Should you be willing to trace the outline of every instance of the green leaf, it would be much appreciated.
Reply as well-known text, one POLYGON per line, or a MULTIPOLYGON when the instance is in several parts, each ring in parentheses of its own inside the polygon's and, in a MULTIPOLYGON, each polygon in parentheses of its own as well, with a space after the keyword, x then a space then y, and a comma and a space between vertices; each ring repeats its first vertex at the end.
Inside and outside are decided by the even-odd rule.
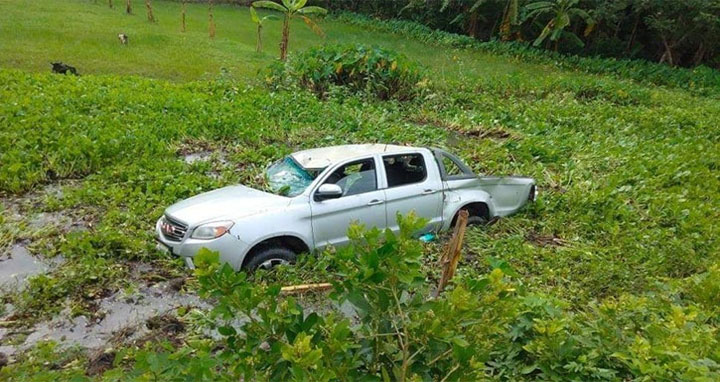
POLYGON ((231 326, 220 326, 222 327, 218 327, 218 331, 221 335, 226 336, 232 336, 236 334, 236 330, 231 326))
POLYGON ((521 370, 521 374, 522 374, 526 375, 531 373, 538 369, 537 365, 530 365, 523 367, 521 370))
POLYGON ((264 0, 259 0, 261 1, 256 1, 252 3, 253 7, 270 9, 286 13, 288 12, 288 9, 279 4, 272 1, 264 0))
POLYGON ((364 312, 371 312, 371 307, 362 293, 362 292, 356 290, 346 295, 349 302, 355 307, 360 310, 364 312))
POLYGON ((320 14, 324 15, 328 13, 329 12, 325 9, 321 7, 315 6, 307 6, 309 7, 302 8, 298 10, 297 11, 298 14, 306 14, 304 15, 311 14, 320 14))

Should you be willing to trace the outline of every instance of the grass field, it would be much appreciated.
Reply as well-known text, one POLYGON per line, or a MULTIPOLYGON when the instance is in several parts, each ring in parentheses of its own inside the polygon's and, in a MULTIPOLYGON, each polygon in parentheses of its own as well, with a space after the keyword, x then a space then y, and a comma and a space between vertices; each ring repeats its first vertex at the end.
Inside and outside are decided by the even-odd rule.
MULTIPOLYGON (((144 3, 136 1, 133 15, 125 15, 124 2, 110 9, 104 1, 74 0, 60 1, 0 0, 0 34, 4 37, 0 45, 0 66, 43 72, 49 71, 51 61, 62 61, 77 67, 83 74, 132 74, 181 81, 216 78, 223 68, 234 78, 255 79, 258 72, 278 57, 281 20, 268 20, 264 32, 264 53, 255 53, 256 31, 246 7, 216 4, 214 14, 217 30, 216 39, 210 40, 208 33, 208 15, 206 6, 191 3, 187 9, 187 32, 181 33, 181 6, 179 2, 154 1, 154 13, 159 22, 150 25, 146 20, 144 3), (118 33, 129 34, 130 44, 122 47, 117 38, 118 33)), ((329 20, 321 23, 326 37, 315 36, 299 19, 293 22, 290 51, 327 43, 351 43, 378 44, 401 52, 436 70, 441 79, 456 79, 466 75, 492 77, 509 75, 542 78, 549 76, 567 76, 549 67, 512 62, 491 55, 465 51, 456 51, 451 54, 438 54, 437 49, 412 40, 392 38, 390 34, 365 31, 360 28, 329 20)))
MULTIPOLYGON (((486 337, 488 380, 716 380, 720 374, 720 146, 720 104, 716 99, 606 76, 582 74, 466 50, 441 49, 386 33, 372 33, 331 20, 322 23, 328 37, 316 38, 302 23, 293 24, 291 51, 330 42, 375 44, 402 52, 423 65, 432 84, 420 98, 409 102, 379 101, 366 96, 337 93, 322 101, 305 91, 270 91, 256 73, 275 59, 279 22, 267 26, 266 52, 254 53, 254 30, 245 8, 216 6, 217 36, 213 42, 206 34, 206 6, 189 4, 188 33, 180 33, 178 3, 154 1, 158 24, 149 24, 138 0, 133 17, 125 15, 119 4, 112 10, 102 1, 0 1, 0 254, 22 247, 40 259, 64 259, 45 273, 32 277, 24 290, 4 290, 0 310, 0 352, 13 350, 11 365, 0 370, 0 379, 14 381, 60 379, 87 373, 89 359, 83 352, 61 354, 52 347, 29 341, 33 331, 52 318, 72 322, 81 316, 100 326, 112 312, 102 310, 107 298, 142 295, 143 288, 183 278, 182 293, 193 294, 196 286, 178 261, 154 249, 152 225, 168 204, 204 191, 239 182, 254 185, 263 166, 297 149, 344 143, 381 142, 445 147, 465 159, 477 173, 529 175, 537 179, 541 192, 538 202, 519 214, 468 232, 459 277, 483 278, 500 259, 512 268, 511 282, 520 297, 496 337, 486 337), (555 324, 553 333, 534 331, 532 322, 520 333, 516 323, 537 309, 538 320, 555 324), (82 77, 49 75, 49 62, 56 59, 78 66, 82 77), (130 35, 130 46, 120 46, 116 36, 120 31, 130 35), (574 349, 553 341, 573 337, 574 349), (186 154, 200 154, 204 160, 187 161, 186 154)), ((197 321, 184 317, 188 332, 172 335, 173 344, 191 348, 202 332, 197 321)), ((126 353, 112 367, 126 369, 140 345, 114 337, 106 343, 126 353)), ((300 270, 285 282, 314 282, 324 275, 300 270)), ((441 243, 425 247, 428 268, 433 268, 441 243)))

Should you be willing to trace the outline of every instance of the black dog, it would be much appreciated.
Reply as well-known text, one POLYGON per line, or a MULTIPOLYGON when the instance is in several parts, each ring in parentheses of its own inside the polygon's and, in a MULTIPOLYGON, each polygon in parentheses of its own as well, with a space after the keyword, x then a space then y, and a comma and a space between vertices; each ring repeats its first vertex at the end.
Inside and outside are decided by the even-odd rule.
POLYGON ((56 63, 51 63, 52 67, 52 71, 55 73, 62 74, 67 74, 69 73, 74 75, 78 75, 76 68, 72 66, 65 64, 61 62, 54 62, 56 63))

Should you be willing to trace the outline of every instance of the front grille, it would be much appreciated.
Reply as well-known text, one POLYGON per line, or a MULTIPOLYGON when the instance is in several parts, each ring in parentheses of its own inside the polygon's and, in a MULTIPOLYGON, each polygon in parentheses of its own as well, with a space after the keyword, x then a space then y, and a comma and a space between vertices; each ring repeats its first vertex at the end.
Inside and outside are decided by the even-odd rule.
POLYGON ((174 241, 181 241, 185 236, 188 229, 187 225, 181 223, 166 216, 165 216, 161 222, 161 231, 163 235, 167 240, 174 241))

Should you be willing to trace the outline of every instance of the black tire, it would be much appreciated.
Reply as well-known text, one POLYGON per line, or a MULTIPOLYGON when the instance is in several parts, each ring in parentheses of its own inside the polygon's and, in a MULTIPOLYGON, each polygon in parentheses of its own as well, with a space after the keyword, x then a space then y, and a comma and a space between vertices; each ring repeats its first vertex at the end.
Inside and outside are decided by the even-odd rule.
POLYGON ((469 216, 467 225, 483 225, 487 224, 487 220, 485 217, 479 216, 469 216))
POLYGON ((283 247, 266 247, 251 255, 251 258, 246 263, 244 268, 250 271, 253 271, 260 267, 267 269, 270 269, 275 266, 282 264, 290 264, 295 263, 297 256, 293 251, 283 247))
MULTIPOLYGON (((487 224, 488 221, 486 217, 477 215, 473 215, 472 211, 466 210, 469 214, 467 225, 469 226, 474 225, 483 225, 487 224)), ((457 223, 457 222, 459 215, 459 211, 454 217, 451 226, 452 227, 454 228, 457 223)))

